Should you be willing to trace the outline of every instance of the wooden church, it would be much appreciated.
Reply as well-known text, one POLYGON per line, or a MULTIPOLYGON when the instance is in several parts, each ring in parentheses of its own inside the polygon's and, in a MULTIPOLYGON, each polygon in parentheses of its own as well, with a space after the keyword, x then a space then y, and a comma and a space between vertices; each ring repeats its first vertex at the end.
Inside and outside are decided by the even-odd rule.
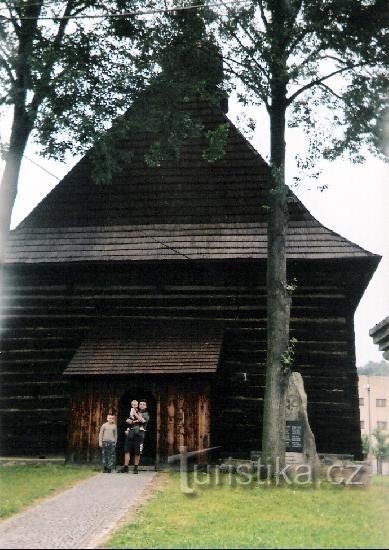
MULTIPOLYGON (((1 451, 3 455, 41 455, 65 453, 70 461, 95 461, 98 456, 98 430, 108 412, 116 413, 119 427, 118 462, 122 460, 124 422, 131 398, 147 398, 151 415, 143 463, 163 462, 185 444, 190 451, 217 445, 223 455, 244 457, 260 449, 266 344, 266 200, 271 181, 269 166, 231 123, 223 159, 210 163, 202 157, 207 144, 205 138, 188 138, 177 161, 163 161, 159 167, 150 167, 143 160, 153 138, 147 132, 129 133, 116 146, 131 153, 109 185, 98 186, 93 182, 90 155, 86 155, 11 234, 6 266, 1 345, 1 451)), ((297 281, 291 312, 291 336, 297 339, 294 369, 302 373, 308 397, 310 421, 319 452, 361 454, 353 316, 359 301, 380 259, 320 224, 291 193, 287 249, 289 278, 297 281)), ((206 131, 229 121, 220 107, 196 100, 185 106, 206 131)))

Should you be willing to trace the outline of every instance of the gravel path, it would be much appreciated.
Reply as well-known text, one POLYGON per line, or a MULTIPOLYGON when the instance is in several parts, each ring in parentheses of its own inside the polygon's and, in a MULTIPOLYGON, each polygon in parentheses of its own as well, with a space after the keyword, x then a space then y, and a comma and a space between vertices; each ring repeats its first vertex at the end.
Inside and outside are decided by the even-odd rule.
POLYGON ((0 523, 0 549, 39 549, 62 548, 68 549, 75 548, 94 548, 99 542, 134 505, 136 500, 150 483, 154 476, 155 472, 140 472, 140 475, 126 474, 99 474, 82 482, 71 488, 43 502, 0 523))

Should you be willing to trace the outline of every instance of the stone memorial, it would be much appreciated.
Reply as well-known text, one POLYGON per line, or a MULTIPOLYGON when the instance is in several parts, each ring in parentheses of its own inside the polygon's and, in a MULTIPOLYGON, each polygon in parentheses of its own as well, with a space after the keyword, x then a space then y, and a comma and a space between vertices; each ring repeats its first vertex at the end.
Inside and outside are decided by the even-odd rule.
POLYGON ((301 374, 297 372, 292 372, 290 376, 286 400, 286 415, 285 440, 286 450, 285 461, 286 465, 293 465, 296 467, 300 465, 305 465, 309 466, 313 480, 318 478, 320 471, 320 461, 316 449, 315 438, 309 424, 307 409, 307 399, 301 374))

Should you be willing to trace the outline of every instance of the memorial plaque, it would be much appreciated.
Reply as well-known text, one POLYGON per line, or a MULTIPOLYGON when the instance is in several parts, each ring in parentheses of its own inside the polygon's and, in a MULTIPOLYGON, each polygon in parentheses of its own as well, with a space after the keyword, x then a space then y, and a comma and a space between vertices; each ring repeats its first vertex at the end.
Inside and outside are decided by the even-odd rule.
POLYGON ((304 449, 304 442, 303 421, 286 421, 285 440, 286 452, 298 452, 302 453, 304 449))

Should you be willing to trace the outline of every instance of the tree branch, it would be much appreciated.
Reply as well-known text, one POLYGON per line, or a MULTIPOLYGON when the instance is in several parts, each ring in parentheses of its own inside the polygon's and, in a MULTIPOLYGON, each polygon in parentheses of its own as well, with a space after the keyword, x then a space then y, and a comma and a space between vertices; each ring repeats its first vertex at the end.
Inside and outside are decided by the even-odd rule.
POLYGON ((333 60, 343 65, 345 65, 349 63, 347 60, 348 59, 343 59, 330 54, 326 54, 320 57, 321 60, 329 59, 333 60))
POLYGON ((16 80, 15 76, 12 71, 11 67, 5 58, 0 53, 0 64, 6 72, 12 84, 15 84, 16 80))
MULTIPOLYGON (((244 68, 245 69, 250 71, 250 70, 244 63, 232 58, 227 56, 223 56, 223 59, 227 59, 231 62, 244 68)), ((266 73, 265 69, 258 64, 258 68, 265 78, 267 79, 269 78, 267 73, 266 73)))
POLYGON ((227 65, 230 73, 239 78, 241 77, 239 73, 233 69, 229 62, 230 60, 231 59, 227 57, 223 57, 223 61, 227 61, 226 62, 227 65))
POLYGON ((31 60, 31 53, 33 48, 33 44, 38 24, 38 19, 42 6, 43 0, 34 0, 34 3, 30 3, 24 4, 25 10, 29 17, 28 19, 21 20, 20 25, 20 33, 18 41, 17 52, 14 63, 16 83, 15 84, 15 93, 14 102, 15 108, 25 111, 26 105, 26 100, 28 89, 31 88, 31 77, 32 73, 31 60))
POLYGON ((1 43, 0 41, 0 54, 1 52, 5 60, 7 60, 9 58, 10 54, 10 52, 6 50, 5 46, 4 48, 5 42, 1 43))
MULTIPOLYGON (((251 41, 252 45, 256 44, 256 37, 251 35, 247 28, 245 28, 238 20, 238 24, 241 29, 247 36, 251 41)), ((247 50, 247 47, 245 47, 235 33, 232 33, 234 38, 235 38, 241 47, 245 50, 247 50)), ((223 0, 221 0, 221 2, 226 9, 228 13, 231 13, 231 9, 228 5, 227 6, 223 0)), ((256 62, 255 58, 252 58, 254 62, 256 62)))
POLYGON ((9 18, 7 18, 12 24, 14 28, 15 32, 18 37, 20 37, 21 29, 20 25, 18 23, 12 10, 13 7, 15 11, 19 18, 21 17, 21 12, 17 8, 16 4, 14 2, 12 6, 11 6, 9 2, 5 0, 5 4, 8 10, 9 14, 9 18))
POLYGON ((266 17, 262 0, 259 0, 258 2, 260 9, 261 18, 263 23, 266 30, 267 31, 269 27, 269 24, 266 18, 266 17))
MULTIPOLYGON (((230 72, 244 83, 249 89, 253 90, 253 88, 252 81, 242 76, 242 73, 239 73, 233 69, 233 67, 229 64, 230 58, 226 57, 222 58, 227 62, 227 65, 230 72)), ((258 89, 255 89, 256 92, 260 97, 266 107, 268 111, 270 107, 267 96, 262 92, 258 89)))
POLYGON ((322 83, 318 85, 319 87, 323 88, 329 92, 338 99, 344 102, 344 98, 336 93, 331 87, 326 84, 322 83))
POLYGON ((367 65, 367 63, 360 63, 356 64, 352 64, 332 72, 326 75, 307 84, 298 90, 288 98, 285 99, 288 106, 300 95, 309 89, 317 85, 318 85, 332 77, 338 74, 344 73, 352 70, 358 67, 361 67, 367 65))
MULTIPOLYGON (((41 76, 35 88, 34 94, 28 109, 30 116, 35 117, 39 107, 43 100, 48 94, 50 89, 52 86, 52 81, 49 85, 50 75, 54 65, 54 61, 52 61, 47 63, 45 67, 43 68, 41 76)), ((74 4, 74 0, 68 0, 62 17, 59 21, 58 30, 53 42, 53 49, 57 52, 59 50, 65 34, 66 27, 69 21, 69 16, 71 15, 74 4)))
POLYGON ((73 4, 74 6, 74 0, 68 0, 62 18, 59 23, 57 34, 54 40, 54 44, 53 45, 55 50, 58 50, 62 42, 69 19, 68 17, 72 14, 73 4))
MULTIPOLYGON (((268 79, 268 75, 267 75, 265 70, 264 69, 255 58, 253 54, 249 54, 250 58, 254 63, 260 72, 268 79)), ((237 34, 231 31, 233 37, 237 42, 244 52, 249 53, 248 48, 245 46, 237 35, 237 34)))
POLYGON ((285 47, 285 52, 288 57, 292 53, 295 48, 311 30, 307 27, 298 32, 297 23, 296 25, 297 18, 302 6, 302 0, 298 0, 300 1, 294 3, 294 5, 291 2, 289 5, 291 10, 293 5, 294 9, 294 16, 287 19, 287 24, 290 36, 296 34, 296 38, 293 40, 289 46, 285 47))
MULTIPOLYGON (((308 54, 297 66, 296 64, 295 70, 299 71, 302 67, 311 61, 324 47, 325 46, 320 46, 308 54)), ((324 59, 324 57, 320 57, 319 59, 324 59)))
POLYGON ((299 44, 310 31, 310 29, 306 28, 301 30, 301 32, 297 34, 296 38, 292 41, 290 45, 286 50, 287 55, 288 55, 292 54, 297 45, 299 44))

